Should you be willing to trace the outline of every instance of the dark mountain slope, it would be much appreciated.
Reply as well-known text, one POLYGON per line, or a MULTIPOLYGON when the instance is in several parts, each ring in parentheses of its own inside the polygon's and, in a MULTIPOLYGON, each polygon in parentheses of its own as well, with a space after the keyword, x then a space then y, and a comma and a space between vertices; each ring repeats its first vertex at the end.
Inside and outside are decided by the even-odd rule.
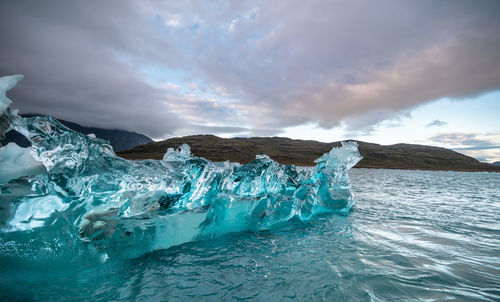
MULTIPOLYGON (((144 135, 138 133, 115 129, 106 129, 82 126, 76 123, 60 119, 57 120, 70 129, 71 129, 84 134, 95 134, 99 138, 109 141, 115 152, 117 152, 130 149, 139 145, 153 142, 152 139, 144 135)), ((11 131, 5 134, 6 139, 0 140, 0 144, 4 145, 10 142, 14 142, 23 147, 29 146, 30 143, 20 134, 15 131, 11 131)), ((22 115, 28 117, 34 115, 22 115)))
POLYGON ((59 120, 62 124, 71 129, 85 134, 89 134, 92 133, 96 135, 96 137, 108 140, 113 147, 114 151, 117 152, 130 149, 140 145, 149 143, 154 141, 152 139, 144 135, 139 133, 116 129, 106 129, 91 127, 85 127, 80 125, 76 123, 63 120, 59 120))
MULTIPOLYGON (((314 164, 314 160, 330 150, 333 146, 339 146, 341 142, 325 143, 308 140, 295 140, 279 137, 266 137, 236 138, 226 139, 211 135, 194 135, 145 144, 118 154, 126 159, 161 159, 169 147, 176 148, 184 143, 189 144, 194 155, 199 156, 215 161, 221 161, 228 160, 236 162, 245 163, 254 159, 256 154, 264 153, 280 163, 310 166, 314 164)), ((359 149, 364 158, 356 167, 402 169, 440 170, 467 171, 500 171, 500 167, 479 162, 475 159, 454 151, 443 148, 420 145, 400 144, 386 146, 358 141, 359 149)))

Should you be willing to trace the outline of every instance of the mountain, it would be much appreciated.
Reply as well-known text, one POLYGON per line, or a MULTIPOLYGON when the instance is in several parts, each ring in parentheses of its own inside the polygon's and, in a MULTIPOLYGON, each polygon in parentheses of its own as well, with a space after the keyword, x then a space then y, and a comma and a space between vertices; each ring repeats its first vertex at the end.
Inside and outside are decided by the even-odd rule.
MULTIPOLYGON (((273 137, 232 138, 228 139, 210 135, 193 135, 144 144, 118 154, 119 156, 129 159, 161 159, 169 147, 175 148, 185 143, 189 144, 194 155, 199 156, 215 161, 221 161, 228 160, 243 163, 252 161, 258 153, 263 153, 283 164, 292 164, 306 166, 314 165, 314 160, 329 151, 332 147, 339 146, 341 142, 325 143, 309 140, 295 140, 287 138, 273 137)), ((444 148, 420 145, 407 144, 383 145, 358 141, 360 153, 365 158, 359 162, 356 167, 375 168, 406 169, 468 171, 500 171, 500 167, 488 164, 482 163, 475 159, 454 151, 444 148)))
MULTIPOLYGON (((95 134, 97 138, 108 140, 116 153, 117 152, 130 149, 139 145, 154 142, 151 138, 139 133, 116 129, 106 129, 82 126, 76 123, 60 119, 57 120, 70 129, 71 129, 84 134, 95 134)), ((29 141, 16 131, 11 131, 5 134, 6 139, 0 140, 0 144, 4 145, 10 142, 14 142, 22 147, 26 147, 30 145, 29 141)), ((23 115, 21 116, 28 117, 35 115, 23 115)))
POLYGON ((500 166, 500 161, 495 161, 497 162, 493 162, 492 165, 499 166, 500 166))

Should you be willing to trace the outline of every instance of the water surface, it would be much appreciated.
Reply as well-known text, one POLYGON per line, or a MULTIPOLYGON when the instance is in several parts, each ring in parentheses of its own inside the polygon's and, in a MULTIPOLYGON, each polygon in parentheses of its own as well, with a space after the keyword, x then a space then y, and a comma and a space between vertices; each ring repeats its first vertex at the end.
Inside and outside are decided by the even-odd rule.
POLYGON ((160 300, 178 301, 195 300, 219 301, 225 300, 278 301, 284 300, 343 301, 391 301, 412 300, 442 301, 447 299, 461 301, 500 301, 500 174, 361 169, 350 170, 352 187, 358 202, 348 215, 327 215, 318 217, 305 224, 292 220, 287 227, 278 231, 246 232, 226 235, 209 241, 192 242, 165 250, 159 250, 130 260, 100 259, 82 256, 32 266, 24 263, 4 263, 0 275, 3 296, 10 299, 29 300, 135 300, 139 301, 160 300))

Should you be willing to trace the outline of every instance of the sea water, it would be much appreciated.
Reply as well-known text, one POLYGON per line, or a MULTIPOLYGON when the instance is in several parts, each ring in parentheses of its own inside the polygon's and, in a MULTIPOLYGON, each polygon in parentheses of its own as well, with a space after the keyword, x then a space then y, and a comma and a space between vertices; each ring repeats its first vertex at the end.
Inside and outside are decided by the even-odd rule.
POLYGON ((500 295, 500 174, 364 169, 353 169, 350 173, 357 204, 348 215, 326 214, 306 222, 292 221, 281 230, 232 233, 210 240, 187 243, 167 249, 154 251, 133 259, 100 261, 77 257, 73 260, 25 265, 21 263, 3 263, 0 271, 1 297, 10 300, 61 300, 214 301, 229 300, 272 301, 291 300, 314 301, 441 301, 445 300, 468 301, 499 301, 500 295))

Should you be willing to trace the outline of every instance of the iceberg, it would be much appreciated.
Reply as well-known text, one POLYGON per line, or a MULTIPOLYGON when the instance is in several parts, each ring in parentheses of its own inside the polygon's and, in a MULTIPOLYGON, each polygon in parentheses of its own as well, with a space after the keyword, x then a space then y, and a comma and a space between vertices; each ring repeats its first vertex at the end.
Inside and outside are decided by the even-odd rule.
MULTIPOLYGON (((317 215, 327 213, 347 214, 356 202, 350 188, 348 172, 361 158, 355 142, 346 142, 317 159, 315 167, 299 168, 292 165, 281 165, 265 155, 259 155, 251 163, 214 162, 192 155, 187 144, 175 149, 169 149, 161 160, 130 161, 116 156, 108 142, 70 130, 51 117, 38 116, 25 118, 9 112, 7 107, 4 112, 9 122, 8 130, 13 129, 24 135, 32 144, 31 149, 7 146, 0 149, 0 175, 11 175, 0 179, 0 231, 3 237, 0 244, 17 244, 16 253, 26 254, 27 246, 36 242, 53 250, 92 248, 107 255, 133 257, 158 249, 162 249, 196 240, 207 240, 230 232, 271 230, 285 226, 292 220, 305 222, 317 215)), ((12 78, 0 78, 0 89, 12 88, 12 78)))

